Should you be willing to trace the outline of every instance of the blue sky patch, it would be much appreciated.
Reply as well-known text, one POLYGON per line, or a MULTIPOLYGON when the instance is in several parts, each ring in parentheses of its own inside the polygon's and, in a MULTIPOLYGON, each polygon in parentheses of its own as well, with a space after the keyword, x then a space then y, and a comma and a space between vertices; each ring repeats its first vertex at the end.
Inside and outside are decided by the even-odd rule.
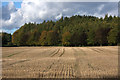
MULTIPOLYGON (((21 8, 21 3, 23 2, 14 2, 15 7, 17 8, 21 8)), ((9 2, 2 2, 2 6, 5 6, 9 4, 9 2)))

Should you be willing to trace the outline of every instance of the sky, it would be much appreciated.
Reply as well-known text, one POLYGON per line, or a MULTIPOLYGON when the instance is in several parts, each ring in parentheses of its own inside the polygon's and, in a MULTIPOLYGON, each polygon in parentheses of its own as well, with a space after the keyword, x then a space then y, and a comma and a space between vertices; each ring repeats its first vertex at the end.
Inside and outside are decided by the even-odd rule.
POLYGON ((0 12, 0 18, 0 22, 3 24, 0 27, 0 31, 3 31, 8 33, 12 33, 26 23, 33 22, 40 23, 44 21, 45 20, 51 20, 55 21, 60 19, 62 16, 65 17, 70 17, 74 15, 88 15, 95 16, 101 18, 99 17, 104 17, 105 15, 106 14, 114 16, 114 15, 117 16, 118 14, 118 2, 40 2, 39 0, 35 0, 31 2, 27 2, 24 0, 21 2, 12 2, 14 1, 6 2, 2 2, 2 6, 2 12, 0 12), (2 29, 1 28, 2 26, 2 29))
MULTIPOLYGON (((21 8, 21 3, 23 2, 14 2, 14 6, 17 8, 21 8)), ((2 2, 2 6, 7 6, 9 3, 10 2, 2 2)))

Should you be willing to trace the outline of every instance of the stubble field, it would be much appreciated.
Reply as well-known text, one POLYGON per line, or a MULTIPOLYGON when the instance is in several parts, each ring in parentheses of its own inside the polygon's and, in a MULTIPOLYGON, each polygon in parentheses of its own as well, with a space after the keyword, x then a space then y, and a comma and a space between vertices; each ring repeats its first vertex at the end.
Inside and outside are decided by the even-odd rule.
POLYGON ((110 46, 108 47, 3 47, 2 50, 2 77, 5 78, 107 78, 105 77, 113 78, 118 76, 118 47, 116 46, 110 46))

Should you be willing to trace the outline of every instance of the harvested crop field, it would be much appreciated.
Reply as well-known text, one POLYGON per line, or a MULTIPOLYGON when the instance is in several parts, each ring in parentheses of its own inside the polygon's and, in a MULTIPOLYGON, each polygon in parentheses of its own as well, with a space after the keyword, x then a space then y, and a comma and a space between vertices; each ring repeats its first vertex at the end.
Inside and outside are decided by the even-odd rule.
POLYGON ((113 78, 118 76, 118 47, 116 46, 111 46, 107 47, 3 47, 2 50, 2 68, 3 66, 2 73, 2 77, 5 78, 104 78, 108 77, 113 78))

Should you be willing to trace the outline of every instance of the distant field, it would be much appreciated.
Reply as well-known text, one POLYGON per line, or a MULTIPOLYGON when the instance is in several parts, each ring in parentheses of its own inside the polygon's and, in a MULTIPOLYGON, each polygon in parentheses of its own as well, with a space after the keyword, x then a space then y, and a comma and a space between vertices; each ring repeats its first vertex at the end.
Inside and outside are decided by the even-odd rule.
POLYGON ((3 67, 2 72, 2 77, 5 78, 94 78, 113 77, 113 78, 118 76, 118 47, 116 46, 111 46, 107 47, 3 47, 2 50, 3 55, 2 53, 3 64, 2 62, 3 67))

